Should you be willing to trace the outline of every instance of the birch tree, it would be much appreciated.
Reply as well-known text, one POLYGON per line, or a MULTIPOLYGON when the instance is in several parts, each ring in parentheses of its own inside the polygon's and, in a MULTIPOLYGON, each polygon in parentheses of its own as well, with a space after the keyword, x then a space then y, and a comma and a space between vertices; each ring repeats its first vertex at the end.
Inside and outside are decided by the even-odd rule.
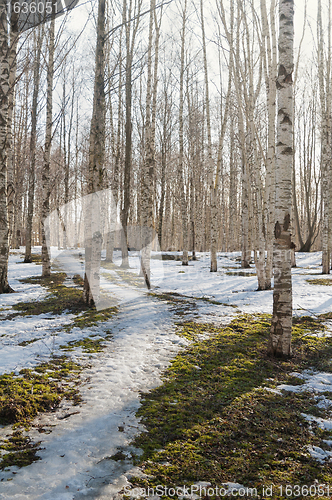
POLYGON ((88 192, 92 197, 88 197, 90 205, 85 212, 85 268, 83 298, 86 304, 90 306, 94 306, 98 304, 100 295, 100 270, 102 239, 102 229, 100 226, 100 195, 98 191, 102 190, 104 178, 105 142, 105 93, 104 82, 105 60, 104 48, 105 42, 105 0, 99 0, 98 7, 97 30, 97 39, 95 57, 95 67, 94 90, 93 107, 90 132, 89 159, 89 169, 88 192))
POLYGON ((42 276, 45 277, 50 276, 51 272, 50 256, 49 253, 48 243, 50 239, 49 228, 44 224, 50 212, 50 196, 51 192, 50 185, 50 159, 52 139, 52 121, 53 99, 54 60, 55 19, 53 18, 50 24, 48 51, 47 82, 46 109, 46 127, 42 177, 42 191, 43 189, 41 218, 42 232, 42 276))
MULTIPOLYGON (((112 122, 113 116, 113 108, 111 96, 109 96, 109 104, 111 127, 112 144, 111 149, 114 159, 112 177, 112 182, 108 182, 110 193, 112 194, 109 207, 108 225, 108 229, 106 237, 106 262, 113 263, 113 255, 115 239, 115 228, 117 220, 117 210, 119 195, 119 185, 120 163, 122 148, 122 140, 121 142, 123 123, 122 96, 122 86, 123 82, 122 77, 123 72, 122 69, 123 62, 122 51, 122 34, 123 26, 121 26, 119 38, 118 61, 118 69, 119 73, 118 80, 118 94, 117 117, 117 125, 116 130, 112 122)), ((114 69, 111 70, 110 49, 111 44, 110 40, 107 40, 107 48, 106 52, 107 56, 107 64, 108 84, 110 85, 112 80, 112 76, 114 69)), ((109 17, 108 15, 107 27, 109 31, 109 17)))
MULTIPOLYGON (((330 166, 331 162, 331 149, 330 145, 331 135, 331 63, 330 59, 331 55, 331 49, 329 44, 328 49, 328 53, 325 61, 322 16, 322 7, 321 0, 318 0, 317 28, 318 48, 317 52, 319 89, 321 112, 321 168, 322 184, 321 188, 323 205, 322 230, 322 274, 329 274, 330 270, 330 234, 331 230, 330 223, 330 208, 331 202, 330 198, 331 180, 330 181, 331 170, 330 166)), ((331 23, 330 19, 331 13, 331 3, 329 0, 329 12, 328 31, 329 43, 330 41, 331 23)))
POLYGON ((33 93, 31 109, 31 130, 29 156, 29 174, 28 197, 28 205, 26 229, 26 246, 24 262, 27 263, 31 262, 32 258, 31 254, 32 238, 32 228, 34 208, 35 186, 36 147, 37 137, 38 100, 40 83, 40 77, 42 34, 42 29, 40 25, 35 33, 33 73, 33 93))
POLYGON ((205 98, 206 127, 207 129, 207 152, 208 174, 208 179, 210 186, 211 208, 211 240, 210 263, 210 272, 217 272, 217 247, 219 230, 218 225, 217 190, 217 184, 213 178, 213 165, 212 150, 211 127, 210 107, 209 84, 208 74, 207 55, 205 30, 204 17, 203 0, 200 0, 200 17, 202 37, 203 60, 204 68, 205 98))
POLYGON ((180 68, 179 111, 179 142, 178 175, 178 181, 180 193, 181 218, 182 224, 183 248, 182 265, 187 266, 188 264, 188 230, 187 209, 187 205, 184 181, 184 121, 183 117, 184 107, 184 87, 185 65, 185 37, 186 29, 187 7, 187 0, 184 0, 184 4, 182 12, 181 44, 180 68))
POLYGON ((294 39, 294 0, 279 0, 279 56, 277 86, 277 102, 278 110, 276 156, 275 224, 274 229, 274 280, 273 303, 273 313, 269 343, 268 352, 275 356, 287 357, 291 355, 292 303, 291 256, 291 232, 292 176, 293 148, 293 86, 292 75, 294 67, 293 47, 294 39))
POLYGON ((15 187, 15 162, 12 131, 13 125, 14 102, 15 90, 15 85, 17 65, 17 49, 19 37, 17 18, 18 17, 12 14, 11 18, 10 35, 9 60, 9 84, 8 107, 7 139, 7 206, 8 214, 9 236, 9 245, 10 247, 13 240, 14 222, 15 187))
POLYGON ((153 12, 155 8, 155 0, 150 0, 150 7, 149 35, 148 44, 147 79, 146 106, 145 127, 144 137, 145 141, 145 157, 143 161, 141 176, 141 206, 142 236, 141 270, 148 288, 150 288, 150 256, 151 250, 149 234, 152 227, 153 215, 152 211, 153 207, 152 192, 152 187, 154 172, 154 148, 153 148, 151 107, 152 103, 152 51, 153 29, 153 12))
POLYGON ((270 7, 270 24, 267 12, 266 0, 261 0, 260 4, 262 24, 262 37, 263 69, 265 79, 268 129, 267 138, 266 171, 266 190, 265 195, 266 205, 265 209, 266 217, 266 248, 267 252, 266 271, 266 278, 265 289, 271 289, 273 250, 273 231, 275 204, 275 193, 274 189, 275 183, 275 141, 276 101, 276 87, 275 83, 276 79, 277 61, 276 33, 275 24, 275 1, 271 0, 270 7))
POLYGON ((123 22, 125 26, 126 53, 125 74, 125 149, 123 193, 123 202, 121 212, 122 236, 121 242, 122 258, 121 267, 129 267, 128 252, 127 231, 130 203, 131 174, 132 166, 132 68, 134 56, 135 42, 139 25, 142 0, 136 0, 134 8, 132 0, 129 0, 129 7, 127 0, 123 1, 123 22))
POLYGON ((8 110, 8 94, 10 90, 9 81, 9 57, 8 44, 7 21, 7 4, 5 0, 0 0, 0 293, 7 293, 12 291, 7 279, 8 269, 9 241, 9 231, 7 211, 7 198, 6 193, 7 189, 6 182, 7 156, 6 144, 7 132, 8 110))
POLYGON ((154 218, 153 213, 153 186, 155 174, 155 140, 156 118, 157 90, 157 80, 159 49, 159 40, 160 28, 156 17, 155 8, 155 0, 150 0, 150 7, 149 35, 148 46, 147 88, 146 99, 145 134, 144 135, 145 142, 144 153, 144 160, 141 177, 141 195, 142 225, 142 243, 141 270, 148 288, 150 289, 151 285, 150 266, 151 244, 154 218), (155 35, 156 39, 154 55, 154 66, 152 61, 153 35, 153 26, 155 26, 155 35))
POLYGON ((169 193, 166 192, 167 180, 167 163, 171 148, 172 124, 172 95, 169 91, 169 87, 171 86, 171 81, 170 74, 164 76, 163 89, 162 94, 161 115, 162 115, 160 127, 160 135, 161 163, 161 184, 160 188, 161 192, 159 208, 158 227, 158 238, 161 250, 165 249, 163 233, 164 231, 164 212, 166 212, 165 205, 170 199, 169 193))

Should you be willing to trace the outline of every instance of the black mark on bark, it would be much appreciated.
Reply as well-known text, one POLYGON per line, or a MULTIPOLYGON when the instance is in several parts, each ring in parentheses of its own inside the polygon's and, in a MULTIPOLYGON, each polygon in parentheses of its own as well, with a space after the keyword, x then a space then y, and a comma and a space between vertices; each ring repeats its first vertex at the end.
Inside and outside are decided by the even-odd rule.
POLYGON ((284 219, 283 228, 286 232, 287 231, 290 225, 290 214, 288 214, 290 213, 286 214, 284 219))
POLYGON ((280 237, 281 233, 281 227, 278 221, 277 221, 275 225, 274 232, 275 238, 278 239, 280 237))

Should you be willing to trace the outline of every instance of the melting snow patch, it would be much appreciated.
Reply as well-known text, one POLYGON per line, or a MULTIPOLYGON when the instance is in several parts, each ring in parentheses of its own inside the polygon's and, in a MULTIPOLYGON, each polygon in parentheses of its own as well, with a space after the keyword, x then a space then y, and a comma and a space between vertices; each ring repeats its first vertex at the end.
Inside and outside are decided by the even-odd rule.
POLYGON ((241 492, 246 491, 246 488, 242 485, 238 483, 226 482, 228 483, 222 483, 222 485, 225 489, 227 488, 226 496, 227 495, 231 495, 235 493, 236 491, 239 492, 240 492, 241 489, 241 492))
POLYGON ((327 398, 325 395, 321 395, 316 397, 317 402, 318 400, 317 407, 323 409, 328 410, 332 408, 332 400, 327 398))
POLYGON ((290 374, 299 378, 303 379, 304 383, 300 385, 288 385, 284 384, 277 386, 277 389, 295 392, 309 391, 312 392, 332 392, 332 373, 316 372, 306 371, 301 374, 297 373, 290 374))
POLYGON ((313 446, 309 445, 308 448, 310 455, 321 463, 324 463, 326 459, 328 459, 332 456, 332 452, 327 451, 320 448, 321 447, 313 446))
POLYGON ((323 430, 328 430, 328 431, 332 430, 332 420, 330 419, 324 419, 320 417, 316 417, 311 415, 309 415, 302 413, 302 415, 307 421, 311 423, 314 422, 323 430))
POLYGON ((282 394, 280 390, 268 387, 263 387, 263 389, 269 392, 270 392, 280 395, 282 394))

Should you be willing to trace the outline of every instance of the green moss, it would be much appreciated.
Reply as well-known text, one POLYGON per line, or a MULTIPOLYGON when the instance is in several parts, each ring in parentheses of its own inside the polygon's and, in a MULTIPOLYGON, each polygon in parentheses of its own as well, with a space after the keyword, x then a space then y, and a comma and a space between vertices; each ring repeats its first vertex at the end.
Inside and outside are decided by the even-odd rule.
POLYGON ((74 341, 70 341, 67 345, 61 345, 60 348, 61 349, 69 351, 74 350, 74 348, 78 347, 82 348, 84 352, 93 353, 99 352, 103 350, 105 348, 105 344, 104 343, 105 339, 94 339, 90 337, 74 341))
POLYGON ((36 338, 34 339, 23 341, 17 344, 20 346, 26 346, 31 344, 39 340, 40 340, 40 338, 36 338))
POLYGON ((185 303, 189 301, 192 303, 195 303, 195 301, 202 301, 210 303, 217 305, 221 305, 229 307, 237 308, 237 305, 222 302, 206 297, 193 297, 181 294, 174 292, 166 292, 164 293, 150 292, 149 295, 172 304, 176 305, 185 303))
POLYGON ((82 277, 78 274, 75 274, 72 279, 73 279, 73 282, 78 286, 83 287, 84 283, 84 281, 82 277))
POLYGON ((42 264, 42 256, 38 254, 32 254, 31 257, 31 262, 38 264, 42 264))
POLYGON ((110 270, 114 273, 103 273, 103 275, 107 280, 119 285, 123 284, 127 284, 134 287, 142 288, 146 288, 145 282, 144 278, 137 275, 129 270, 126 270, 112 263, 107 262, 103 261, 101 263, 101 267, 110 270))
MULTIPOLYGON (((151 259, 155 260, 174 261, 182 261, 182 255, 166 254, 162 253, 160 256, 160 254, 156 255, 151 255, 151 259)), ((192 256, 188 256, 188 261, 193 261, 192 256)), ((194 260, 198 261, 199 259, 196 255, 196 259, 194 260)))
POLYGON ((323 322, 323 321, 330 320, 332 319, 332 312, 327 312, 329 313, 323 313, 318 316, 318 319, 323 322))
POLYGON ((50 291, 50 295, 41 300, 29 302, 24 302, 13 305, 14 310, 19 311, 19 315, 38 315, 48 313, 56 315, 62 314, 63 312, 76 313, 87 309, 87 306, 84 304, 81 291, 76 288, 68 287, 63 284, 66 277, 66 273, 54 273, 49 277, 45 278, 39 277, 34 277, 22 280, 20 281, 27 283, 32 283, 47 287, 50 291))
MULTIPOLYGON (((64 313, 73 314, 78 315, 66 325, 61 328, 69 332, 73 327, 84 328, 94 326, 101 322, 109 321, 118 311, 117 307, 109 307, 98 311, 96 308, 91 308, 86 305, 83 300, 82 290, 76 287, 65 286, 64 284, 66 277, 66 273, 54 273, 49 277, 45 278, 39 277, 34 277, 22 280, 21 281, 27 283, 39 284, 49 289, 50 294, 41 300, 29 302, 23 302, 13 305, 13 309, 17 312, 6 316, 0 319, 12 319, 18 316, 47 314, 59 315, 64 313)), ((79 282, 78 277, 75 282, 79 282)))
POLYGON ((48 363, 43 363, 33 369, 22 369, 18 376, 13 373, 0 375, 0 424, 18 424, 25 425, 31 421, 38 413, 51 410, 57 407, 63 398, 70 399, 77 403, 81 400, 77 390, 71 386, 72 381, 77 381, 81 367, 67 358, 66 356, 52 358, 48 363))
POLYGON ((191 322, 183 322, 181 323, 176 323, 177 328, 176 333, 180 336, 185 338, 190 341, 195 341, 198 337, 198 335, 195 327, 195 323, 191 322))
POLYGON ((15 466, 22 467, 27 466, 36 461, 40 459, 36 454, 39 449, 40 442, 36 443, 32 443, 30 438, 26 436, 23 436, 22 431, 14 431, 9 439, 5 440, 4 444, 0 445, 0 450, 5 450, 9 452, 4 454, 0 458, 0 470, 4 469, 11 466, 15 466))
POLYGON ((0 449, 6 450, 9 451, 19 451, 25 448, 25 447, 28 441, 29 443, 29 438, 23 436, 22 431, 15 431, 9 439, 4 441, 4 444, 0 445, 0 449))
MULTIPOLYGON (((31 256, 30 263, 34 263, 38 265, 42 264, 42 256, 39 254, 32 254, 31 256)), ((26 263, 23 261, 19 262, 22 263, 26 263)), ((21 257, 24 258, 24 256, 21 257)))
POLYGON ((325 330, 326 328, 323 324, 323 319, 319 317, 314 318, 309 316, 302 316, 298 317, 293 317, 293 322, 292 320, 293 328, 293 334, 294 332, 294 327, 297 327, 301 329, 303 333, 305 333, 309 331, 314 332, 318 330, 325 330))
POLYGON ((122 461, 127 459, 128 458, 122 451, 118 451, 117 453, 112 456, 109 457, 109 459, 116 461, 122 461))
POLYGON ((166 373, 164 384, 142 397, 142 406, 137 413, 148 432, 140 434, 133 444, 143 449, 142 459, 136 459, 143 467, 149 478, 132 480, 133 484, 145 487, 165 484, 175 486, 205 480, 216 486, 228 481, 238 482, 249 487, 256 487, 262 494, 262 485, 273 484, 277 499, 277 486, 289 484, 314 484, 316 479, 321 483, 332 483, 332 470, 329 462, 322 465, 310 457, 306 447, 310 445, 322 446, 322 432, 312 432, 301 413, 314 414, 327 417, 327 413, 317 408, 311 393, 286 393, 282 395, 266 391, 263 386, 275 387, 279 383, 302 383, 301 379, 290 374, 305 368, 325 369, 332 356, 332 339, 312 335, 316 328, 324 328, 322 324, 308 319, 297 320, 294 328, 293 357, 288 360, 274 360, 265 355, 270 327, 270 317, 266 315, 241 315, 234 319, 227 327, 219 328, 212 325, 187 322, 182 325, 183 334, 195 339, 195 343, 175 358, 166 373), (209 339, 202 341, 196 341, 202 333, 209 334, 209 339))
POLYGON ((0 456, 0 471, 8 467, 13 466, 22 467, 27 466, 41 458, 36 455, 36 453, 39 449, 40 442, 36 443, 32 443, 31 439, 27 436, 23 436, 22 431, 15 430, 12 434, 9 439, 4 441, 4 443, 0 446, 0 450, 4 450, 9 453, 5 453, 0 456))
POLYGON ((225 274, 229 276, 235 276, 246 277, 250 277, 257 276, 256 272, 251 272, 240 271, 236 272, 226 272, 225 274))
POLYGON ((118 308, 114 306, 109 308, 100 310, 92 309, 91 308, 87 310, 82 314, 73 319, 69 325, 63 327, 64 330, 69 331, 74 327, 77 327, 82 329, 98 325, 98 323, 103 322, 110 320, 113 316, 117 314, 118 308))
POLYGON ((305 280, 310 284, 312 285, 316 285, 331 286, 332 284, 332 280, 327 278, 317 278, 313 279, 309 279, 305 280))

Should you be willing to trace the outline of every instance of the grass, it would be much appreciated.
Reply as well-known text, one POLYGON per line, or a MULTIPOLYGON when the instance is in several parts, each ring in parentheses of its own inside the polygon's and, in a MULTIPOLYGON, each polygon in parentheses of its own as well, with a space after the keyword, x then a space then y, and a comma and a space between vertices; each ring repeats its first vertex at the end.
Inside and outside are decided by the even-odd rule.
POLYGON ((0 470, 12 466, 24 467, 39 459, 36 453, 39 448, 40 443, 33 443, 29 437, 23 436, 22 430, 18 430, 19 427, 29 429, 33 419, 40 413, 55 410, 63 399, 71 400, 75 406, 81 402, 81 398, 76 387, 79 381, 79 377, 82 367, 65 356, 52 357, 49 362, 40 364, 33 369, 22 369, 18 375, 12 373, 0 375, 0 425, 13 425, 14 430, 9 439, 3 440, 0 446, 0 470))
MULTIPOLYGON (((67 388, 67 383, 63 383, 63 379, 67 377, 70 382, 74 373, 81 368, 64 356, 51 358, 51 362, 42 364, 33 370, 22 370, 18 377, 13 373, 0 376, 0 424, 23 424, 29 421, 40 412, 54 409, 64 397, 79 401, 78 391, 67 388)), ((23 302, 13 305, 14 312, 0 319, 12 319, 18 316, 37 315, 48 313, 55 315, 66 313, 73 313, 77 315, 66 325, 61 328, 69 332, 73 327, 83 328, 95 326, 101 322, 109 320, 117 313, 117 307, 112 307, 99 311, 87 307, 82 299, 82 291, 76 288, 82 284, 81 276, 74 276, 75 287, 65 286, 66 274, 58 272, 46 278, 38 277, 29 278, 21 281, 45 286, 49 290, 49 294, 42 300, 29 302, 23 302)), ((105 346, 104 341, 111 339, 109 330, 103 338, 91 336, 84 339, 69 342, 68 344, 60 347, 68 352, 76 347, 82 347, 83 351, 91 353, 101 351, 105 346)), ((39 340, 39 337, 29 340, 23 341, 17 344, 24 347, 39 340)))
POLYGON ((198 481, 207 481, 214 485, 219 485, 224 482, 238 482, 247 487, 255 487, 261 495, 263 485, 274 485, 274 498, 284 498, 278 494, 278 488, 290 484, 311 485, 315 482, 332 484, 332 467, 330 463, 321 464, 311 458, 307 450, 308 444, 323 447, 322 439, 332 435, 309 425, 301 413, 327 416, 325 410, 319 410, 312 395, 308 393, 286 393, 282 395, 264 390, 263 386, 274 387, 280 383, 301 383, 300 379, 295 378, 290 374, 310 367, 331 372, 332 339, 328 337, 317 337, 313 335, 317 329, 324 330, 323 322, 306 317, 296 319, 293 334, 293 357, 288 360, 274 360, 265 355, 271 317, 265 315, 249 316, 245 315, 235 318, 228 327, 218 328, 210 324, 187 322, 182 325, 182 333, 195 339, 191 347, 176 356, 166 374, 163 385, 142 396, 142 405, 137 413, 147 430, 135 439, 134 445, 143 449, 143 456, 136 461, 142 466, 147 477, 130 480, 134 485, 146 488, 162 484, 170 486, 190 485, 198 481), (208 340, 200 341, 196 340, 203 333, 212 335, 208 340))
POLYGON ((33 369, 22 369, 17 376, 13 373, 0 375, 0 424, 4 425, 13 424, 27 426, 38 413, 53 410, 58 406, 63 398, 70 399, 76 404, 80 402, 80 397, 76 388, 72 387, 73 382, 77 383, 82 367, 75 363, 65 356, 51 358, 49 362, 40 364, 33 369))
POLYGON ((70 324, 63 327, 64 330, 69 331, 74 327, 81 328, 81 329, 89 327, 96 326, 101 322, 105 322, 111 319, 115 315, 116 315, 119 309, 115 306, 105 309, 99 311, 94 309, 89 309, 82 314, 83 315, 78 316, 72 320, 70 324))
POLYGON ((34 338, 34 339, 23 341, 18 343, 19 346, 23 346, 23 347, 31 344, 38 341, 39 340, 41 339, 39 338, 34 338))
POLYGON ((17 429, 20 427, 29 428, 34 418, 40 413, 55 410, 63 399, 71 400, 75 405, 81 403, 81 398, 76 387, 82 367, 65 356, 51 358, 49 362, 40 364, 33 369, 22 369, 18 375, 12 373, 0 375, 0 425, 13 425, 14 430, 9 439, 3 440, 0 446, 0 470, 12 466, 24 467, 39 459, 36 454, 40 443, 33 443, 29 437, 23 436, 22 431, 17 429))
POLYGON ((23 436, 22 431, 16 430, 0 447, 1 456, 0 457, 0 471, 8 467, 13 466, 22 467, 27 466, 41 458, 36 455, 36 453, 39 449, 40 442, 38 443, 32 443, 29 437, 23 436), (5 449, 5 452, 1 451, 5 449))
POLYGON ((38 315, 48 313, 55 315, 59 315, 65 313, 70 314, 70 313, 78 315, 62 328, 69 332, 73 327, 83 328, 95 326, 100 322, 108 321, 119 311, 115 306, 100 310, 93 308, 89 308, 84 302, 82 296, 82 290, 76 286, 82 284, 79 276, 74 276, 75 287, 65 286, 66 273, 59 272, 57 273, 52 273, 50 277, 45 278, 39 277, 32 277, 20 281, 27 283, 39 284, 47 288, 50 293, 43 299, 36 301, 18 303, 12 306, 15 312, 0 319, 11 319, 18 316, 38 315))
POLYGON ((50 313, 54 315, 58 315, 64 312, 71 313, 71 312, 76 313, 86 310, 86 306, 83 301, 82 297, 82 293, 78 288, 64 286, 64 282, 66 278, 66 273, 57 272, 59 273, 52 273, 50 277, 43 278, 38 276, 20 280, 24 283, 38 284, 47 288, 50 293, 42 300, 27 302, 23 302, 13 305, 13 309, 19 312, 20 315, 38 315, 46 313, 50 313))
POLYGON ((68 342, 68 344, 60 346, 60 349, 67 351, 73 351, 77 347, 82 347, 83 352, 90 353, 94 353, 101 352, 105 347, 105 340, 109 340, 112 336, 111 334, 107 334, 104 338, 93 338, 94 336, 87 337, 83 339, 68 342))
POLYGON ((313 285, 317 285, 332 286, 332 280, 327 278, 316 278, 314 279, 309 279, 305 280, 310 284, 313 285))
MULTIPOLYGON (((42 258, 41 254, 31 254, 31 258, 30 262, 38 265, 42 264, 42 258)), ((18 263, 25 263, 23 259, 22 261, 18 263)), ((24 260, 24 255, 22 257, 24 260)))
MULTIPOLYGON (((155 255, 151 255, 151 259, 155 260, 174 261, 182 261, 182 255, 166 254, 162 253, 162 254, 155 255)), ((190 254, 188 257, 188 261, 192 261, 192 257, 190 254)), ((199 259, 196 255, 196 260, 198 261, 199 259)))
POLYGON ((42 264, 42 256, 39 254, 32 254, 31 257, 31 262, 38 264, 42 264))
MULTIPOLYGON (((33 369, 23 369, 18 374, 12 373, 0 375, 0 425, 13 425, 13 430, 22 427, 28 429, 34 419, 39 413, 55 410, 63 399, 72 400, 75 405, 82 401, 77 388, 82 367, 72 361, 66 355, 51 358, 49 362, 40 364, 33 369)), ((18 316, 37 315, 48 313, 54 315, 66 313, 72 313, 76 316, 66 325, 61 327, 68 332, 74 327, 83 328, 94 326, 113 317, 117 312, 117 307, 112 307, 99 311, 87 307, 82 299, 82 280, 80 276, 73 276, 74 286, 65 286, 66 274, 59 271, 46 278, 34 277, 23 280, 24 282, 41 285, 47 288, 49 292, 46 297, 38 301, 20 303, 13 306, 14 312, 0 319, 12 319, 18 316)), ((14 465, 21 467, 28 465, 39 458, 36 454, 40 443, 32 443, 30 439, 22 435, 22 431, 14 430, 10 438, 0 443, 0 470, 14 465)), ((83 351, 91 353, 100 351, 106 346, 103 342, 111 337, 110 332, 106 332, 104 338, 96 335, 72 342, 60 348, 70 351, 77 347, 81 347, 83 351)), ((34 339, 20 342, 19 345, 24 347, 38 340, 34 339)))
POLYGON ((103 275, 107 280, 115 283, 119 285, 122 284, 127 284, 130 286, 141 288, 146 288, 144 278, 134 273, 129 270, 124 269, 118 266, 113 263, 105 262, 107 261, 101 261, 101 267, 105 269, 113 271, 113 273, 103 273, 103 275))
POLYGON ((165 301, 172 304, 184 303, 189 300, 193 302, 198 301, 202 301, 217 305, 221 305, 234 308, 237 308, 238 306, 233 304, 221 302, 207 297, 195 297, 177 293, 178 292, 165 292, 163 293, 149 292, 149 295, 165 301))
POLYGON ((229 276, 235 276, 246 277, 250 277, 257 276, 256 272, 250 272, 240 271, 234 272, 231 271, 224 273, 229 276))

